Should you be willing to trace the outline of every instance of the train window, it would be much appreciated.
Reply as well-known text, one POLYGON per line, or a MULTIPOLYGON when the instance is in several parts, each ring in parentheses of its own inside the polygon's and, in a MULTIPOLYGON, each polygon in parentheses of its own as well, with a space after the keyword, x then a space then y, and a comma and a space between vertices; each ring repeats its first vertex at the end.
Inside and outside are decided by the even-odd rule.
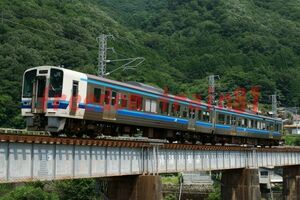
POLYGON ((261 122, 259 121, 257 121, 257 128, 256 126, 257 129, 261 129, 261 122))
POLYGON ((218 123, 221 124, 225 124, 225 115, 220 113, 218 115, 218 123))
POLYGON ((252 120, 248 119, 247 122, 247 128, 251 128, 252 120))
POLYGON ((280 133, 281 129, 281 124, 277 124, 277 131, 279 131, 280 133))
POLYGON ((235 118, 237 117, 232 115, 231 117, 230 124, 232 125, 236 125, 237 118, 235 118))
POLYGON ((145 102, 145 111, 150 112, 151 110, 151 99, 146 99, 145 102))
POLYGON ((188 110, 187 106, 183 106, 182 111, 182 116, 183 118, 187 118, 188 116, 188 110))
POLYGON ((78 95, 79 82, 77 81, 73 81, 72 91, 72 95, 73 97, 77 97, 78 95))
POLYGON ((171 115, 176 117, 180 117, 180 105, 177 103, 172 103, 171 108, 171 115))
POLYGON ((274 122, 271 122, 270 125, 270 131, 274 131, 275 126, 274 122))
POLYGON ((251 120, 251 128, 257 128, 257 121, 255 120, 251 120))
POLYGON ((26 71, 24 78, 23 95, 23 97, 31 98, 32 97, 33 87, 33 83, 35 82, 35 78, 36 76, 37 70, 32 70, 27 72, 26 71))
POLYGON ((110 102, 110 95, 111 91, 109 90, 105 90, 105 97, 104 102, 107 106, 110 102))
POLYGON ((261 122, 261 129, 264 130, 266 129, 266 126, 265 122, 261 122))
POLYGON ((113 107, 116 103, 117 99, 117 92, 113 91, 112 90, 111 104, 113 107))
POLYGON ((189 118, 191 119, 195 119, 196 111, 196 109, 194 108, 189 108, 189 118))
POLYGON ((239 126, 241 126, 242 122, 242 118, 238 117, 237 116, 237 121, 236 125, 239 126))
POLYGON ((121 108, 126 108, 127 106, 127 101, 128 103, 127 97, 128 96, 124 94, 120 94, 121 98, 119 98, 119 104, 121 108))
POLYGON ((210 121, 210 112, 208 111, 204 111, 203 114, 203 121, 211 122, 210 121))
POLYGON ((266 122, 266 130, 270 130, 270 126, 269 122, 266 122))
POLYGON ((63 83, 63 71, 58 69, 51 69, 50 74, 49 94, 49 97, 61 97, 62 93, 63 83))
POLYGON ((267 130, 272 131, 274 130, 274 126, 273 122, 266 122, 266 124, 267 130))
POLYGON ((156 100, 152 100, 151 103, 151 112, 156 113, 157 113, 157 101, 156 100))
POLYGON ((161 114, 168 115, 169 113, 169 103, 164 101, 160 101, 162 102, 159 102, 159 110, 161 114))
POLYGON ((131 95, 130 98, 130 109, 135 110, 141 111, 142 109, 142 104, 143 98, 140 96, 135 95, 131 95))
POLYGON ((101 97, 101 89, 99 88, 94 88, 94 102, 96 103, 100 103, 101 97))
POLYGON ((239 122, 239 126, 244 127, 245 125, 245 119, 244 118, 240 118, 239 122))
POLYGON ((157 108, 157 104, 156 100, 148 99, 146 99, 145 102, 145 111, 150 112, 156 113, 157 108))
POLYGON ((230 125, 231 123, 230 117, 232 116, 228 115, 226 117, 226 124, 230 125))
POLYGON ((202 120, 203 118, 203 111, 202 110, 198 110, 198 120, 202 120))

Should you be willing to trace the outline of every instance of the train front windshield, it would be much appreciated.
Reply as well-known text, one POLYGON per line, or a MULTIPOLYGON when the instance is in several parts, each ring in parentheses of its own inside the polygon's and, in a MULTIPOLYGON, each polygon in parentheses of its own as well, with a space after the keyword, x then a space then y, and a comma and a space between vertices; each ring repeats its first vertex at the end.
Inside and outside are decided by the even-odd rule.
POLYGON ((63 71, 58 69, 51 69, 50 74, 50 78, 49 93, 49 97, 60 97, 62 96, 63 82, 63 71))
MULTIPOLYGON (((47 86, 46 84, 47 74, 43 75, 37 75, 37 70, 35 69, 36 70, 31 70, 26 72, 24 76, 23 94, 23 98, 32 98, 33 96, 40 97, 44 97, 47 86)), ((49 93, 49 97, 61 97, 62 95, 63 83, 63 71, 59 69, 54 69, 54 68, 50 70, 49 93)), ((40 70, 39 74, 42 71, 40 70)))
POLYGON ((37 70, 33 70, 26 72, 24 76, 24 80, 23 93, 23 97, 26 98, 31 98, 33 94, 33 85, 36 79, 37 70))

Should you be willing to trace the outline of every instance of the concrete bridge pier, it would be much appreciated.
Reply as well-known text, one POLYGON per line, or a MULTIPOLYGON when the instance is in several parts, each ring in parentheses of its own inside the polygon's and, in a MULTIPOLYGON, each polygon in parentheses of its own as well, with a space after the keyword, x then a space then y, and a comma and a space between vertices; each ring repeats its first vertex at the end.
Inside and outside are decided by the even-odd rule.
POLYGON ((161 180, 159 175, 138 175, 136 176, 125 176, 108 178, 107 181, 107 194, 106 194, 109 200, 141 200, 139 199, 148 200, 158 200, 162 199, 162 189, 161 180))
POLYGON ((244 168, 246 169, 240 169, 226 170, 222 172, 221 185, 221 191, 222 199, 231 200, 256 200, 261 198, 260 187, 259 182, 258 169, 250 169, 244 168))
POLYGON ((286 200, 299 200, 300 198, 300 165, 294 165, 296 166, 291 166, 283 167, 283 199, 286 200))

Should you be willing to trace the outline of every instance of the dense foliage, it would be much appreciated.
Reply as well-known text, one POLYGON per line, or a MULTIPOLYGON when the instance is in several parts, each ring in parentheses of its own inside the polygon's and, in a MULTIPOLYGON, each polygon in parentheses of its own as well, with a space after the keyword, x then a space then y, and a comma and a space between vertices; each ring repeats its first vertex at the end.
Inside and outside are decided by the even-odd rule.
POLYGON ((18 187, 14 190, 1 197, 0 198, 2 200, 57 200, 59 199, 57 194, 43 191, 42 189, 38 187, 28 186, 20 186, 22 187, 18 187))
MULTIPOLYGON (((108 44, 115 47, 117 54, 110 52, 108 56, 112 59, 125 57, 142 56, 146 58, 146 62, 135 71, 119 71, 112 74, 111 78, 125 81, 133 80, 159 86, 163 88, 168 87, 172 93, 201 94, 203 100, 207 95, 207 76, 211 74, 217 74, 221 76, 217 92, 228 92, 233 91, 238 87, 244 87, 248 91, 254 86, 259 86, 262 95, 260 101, 264 103, 270 102, 269 95, 276 92, 280 96, 280 100, 283 105, 295 106, 300 105, 300 2, 295 0, 255 0, 251 1, 243 0, 143 0, 84 0, 80 1, 74 0, 63 1, 55 0, 30 0, 26 1, 12 0, 1 0, 0 5, 2 17, 0 25, 0 126, 22 127, 23 123, 19 115, 18 103, 20 100, 22 73, 29 67, 41 65, 58 65, 95 74, 97 62, 97 48, 96 37, 101 33, 112 33, 116 39, 108 44)), ((109 64, 109 72, 120 64, 109 64)))
POLYGON ((298 135, 286 135, 284 139, 285 139, 285 143, 286 145, 295 146, 300 146, 300 136, 298 135))
POLYGON ((0 200, 57 200, 62 199, 62 200, 66 199, 71 200, 96 200, 102 198, 97 190, 96 183, 95 179, 78 179, 74 180, 66 180, 50 182, 37 182, 27 183, 23 185, 14 187, 12 184, 0 184, 0 200))

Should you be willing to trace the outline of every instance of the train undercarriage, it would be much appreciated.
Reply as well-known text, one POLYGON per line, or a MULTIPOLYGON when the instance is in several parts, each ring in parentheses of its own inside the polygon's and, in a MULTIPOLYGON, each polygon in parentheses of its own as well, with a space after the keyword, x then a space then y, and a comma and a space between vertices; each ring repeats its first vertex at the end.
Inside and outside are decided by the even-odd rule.
POLYGON ((156 128, 152 128, 140 126, 119 124, 107 122, 98 122, 92 121, 71 119, 67 119, 64 130, 59 133, 51 133, 54 135, 64 134, 70 137, 84 137, 95 138, 98 136, 112 136, 116 137, 120 136, 137 137, 144 137, 154 139, 160 139, 168 141, 170 143, 188 143, 192 144, 229 145, 248 145, 265 147, 266 146, 276 146, 280 145, 280 140, 261 138, 255 138, 243 137, 231 135, 223 135, 215 134, 213 130, 211 133, 204 133, 173 130, 168 129, 156 128))
POLYGON ((82 137, 95 138, 98 136, 109 136, 116 137, 120 136, 137 137, 142 137, 154 139, 160 139, 168 141, 170 143, 188 143, 192 144, 229 145, 248 145, 265 147, 266 146, 276 146, 280 145, 280 140, 261 138, 254 138, 229 135, 225 135, 215 134, 213 130, 209 133, 202 133, 190 131, 183 131, 158 128, 152 128, 140 126, 119 124, 110 122, 96 121, 92 121, 77 119, 67 119, 63 118, 59 119, 54 118, 50 119, 42 115, 36 115, 32 120, 29 130, 45 130, 45 126, 52 136, 59 136, 64 135, 68 137, 82 137), (52 131, 51 127, 54 123, 59 131, 52 131))

